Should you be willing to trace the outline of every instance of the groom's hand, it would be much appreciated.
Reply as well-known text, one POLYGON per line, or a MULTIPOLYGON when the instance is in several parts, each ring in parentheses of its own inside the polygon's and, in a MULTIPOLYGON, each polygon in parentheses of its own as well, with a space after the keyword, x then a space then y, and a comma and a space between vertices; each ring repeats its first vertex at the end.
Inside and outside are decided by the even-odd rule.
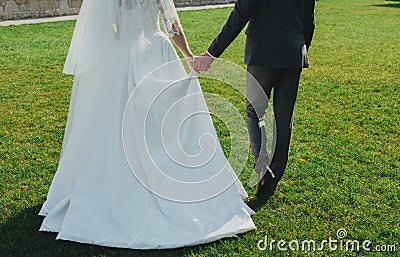
POLYGON ((194 70, 198 73, 205 72, 209 70, 214 60, 214 58, 210 56, 207 52, 204 52, 204 53, 197 57, 194 63, 194 70))

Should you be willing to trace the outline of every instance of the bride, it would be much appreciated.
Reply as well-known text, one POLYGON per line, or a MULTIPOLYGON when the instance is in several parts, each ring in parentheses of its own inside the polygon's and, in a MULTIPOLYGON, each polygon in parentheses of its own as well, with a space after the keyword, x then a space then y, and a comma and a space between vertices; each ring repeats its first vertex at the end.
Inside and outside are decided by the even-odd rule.
POLYGON ((141 249, 173 248, 205 243, 256 229, 250 216, 254 213, 243 201, 247 194, 223 154, 197 79, 192 73, 188 75, 169 40, 168 35, 189 62, 193 56, 188 46, 172 0, 85 0, 78 18, 63 73, 74 74, 74 83, 59 165, 46 200, 38 214, 45 217, 39 231, 57 232, 57 239, 114 247, 141 249), (161 14, 168 36, 159 29, 159 14, 161 14))

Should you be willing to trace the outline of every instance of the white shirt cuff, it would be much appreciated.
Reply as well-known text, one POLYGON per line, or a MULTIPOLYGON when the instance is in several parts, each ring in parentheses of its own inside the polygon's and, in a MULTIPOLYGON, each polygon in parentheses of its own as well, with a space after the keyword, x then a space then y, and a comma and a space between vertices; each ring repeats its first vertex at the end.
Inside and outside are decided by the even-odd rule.
POLYGON ((215 59, 218 57, 215 57, 207 51, 205 52, 211 57, 215 59))

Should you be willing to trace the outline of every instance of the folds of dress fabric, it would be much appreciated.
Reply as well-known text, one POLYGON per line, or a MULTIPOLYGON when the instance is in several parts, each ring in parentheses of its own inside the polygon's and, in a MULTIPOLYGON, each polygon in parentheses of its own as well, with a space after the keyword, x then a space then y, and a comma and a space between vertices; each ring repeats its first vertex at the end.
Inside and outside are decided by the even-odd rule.
MULTIPOLYGON (((113 24, 115 15, 109 15, 104 9, 108 5, 107 1, 99 0, 94 9, 87 7, 93 0, 85 1, 76 28, 69 56, 64 72, 76 74, 71 95, 71 102, 60 161, 46 200, 39 214, 45 217, 39 230, 57 232, 57 239, 107 246, 138 249, 171 248, 205 243, 254 229, 254 224, 250 216, 254 212, 242 201, 247 195, 223 154, 205 103, 197 78, 187 75, 173 47, 165 34, 151 26, 136 33, 123 31, 119 40, 115 39, 112 25, 104 30, 102 35, 113 36, 110 40, 100 41, 90 50, 76 42, 84 44, 98 40, 95 21, 91 20, 90 13, 103 12, 105 21, 97 21, 102 24, 113 24), (181 187, 168 183, 165 177, 183 182, 181 187), (206 154, 199 162, 194 156, 202 151, 206 154), (85 33, 93 25, 96 36, 85 33), (187 117, 189 112, 202 114, 187 117), (95 58, 91 55, 102 52, 95 58), (194 183, 187 188, 186 183, 194 183), (200 182, 202 186, 192 186, 200 182)), ((120 27, 128 22, 121 16, 120 27)), ((131 16, 131 22, 140 20, 131 16)), ((143 11, 139 19, 145 19, 143 11)))

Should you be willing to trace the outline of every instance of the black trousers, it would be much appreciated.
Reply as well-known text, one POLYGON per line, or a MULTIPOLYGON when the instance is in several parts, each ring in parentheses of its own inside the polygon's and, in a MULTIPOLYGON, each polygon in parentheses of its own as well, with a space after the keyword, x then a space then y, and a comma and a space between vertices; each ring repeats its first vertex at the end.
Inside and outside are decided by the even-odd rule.
POLYGON ((285 170, 288 159, 289 148, 292 130, 292 120, 294 108, 297 96, 300 77, 302 70, 301 68, 276 68, 252 66, 247 66, 248 73, 247 78, 247 93, 246 122, 252 151, 254 158, 254 167, 256 172, 265 174, 267 165, 273 172, 276 178, 274 183, 278 183, 282 177, 285 170), (273 108, 275 121, 274 136, 274 147, 272 160, 270 160, 265 147, 266 142, 265 133, 259 125, 259 121, 265 113, 271 94, 273 88, 273 108))

